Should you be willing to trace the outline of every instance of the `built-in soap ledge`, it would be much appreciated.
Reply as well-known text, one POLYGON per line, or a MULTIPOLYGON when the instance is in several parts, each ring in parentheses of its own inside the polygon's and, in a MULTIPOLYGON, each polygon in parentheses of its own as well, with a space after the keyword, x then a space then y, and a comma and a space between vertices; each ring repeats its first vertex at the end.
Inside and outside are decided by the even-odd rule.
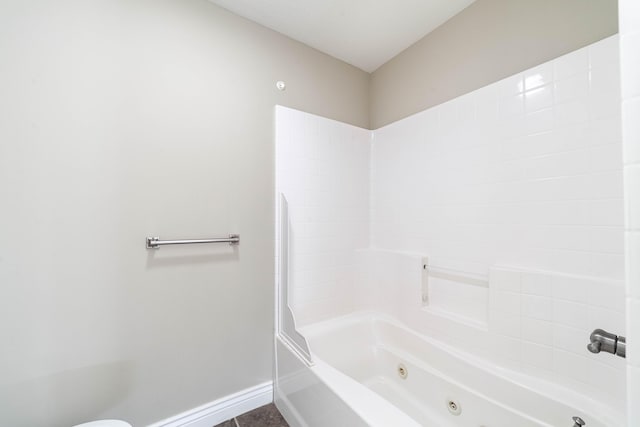
POLYGON ((430 265, 428 257, 424 257, 422 267, 422 280, 421 293, 423 310, 430 313, 447 319, 483 330, 487 330, 488 324, 487 311, 489 299, 489 281, 487 277, 467 272, 449 268, 430 265))

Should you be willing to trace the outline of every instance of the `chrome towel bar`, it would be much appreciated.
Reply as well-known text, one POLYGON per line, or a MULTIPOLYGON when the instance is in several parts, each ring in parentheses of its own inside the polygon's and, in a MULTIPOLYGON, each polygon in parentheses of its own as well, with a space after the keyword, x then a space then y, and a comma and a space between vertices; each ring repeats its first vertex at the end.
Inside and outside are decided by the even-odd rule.
POLYGON ((202 239, 180 240, 162 240, 158 237, 146 237, 146 249, 159 249, 160 246, 169 245, 195 244, 212 243, 228 243, 231 245, 238 245, 240 241, 240 234, 230 234, 228 238, 218 238, 202 239))

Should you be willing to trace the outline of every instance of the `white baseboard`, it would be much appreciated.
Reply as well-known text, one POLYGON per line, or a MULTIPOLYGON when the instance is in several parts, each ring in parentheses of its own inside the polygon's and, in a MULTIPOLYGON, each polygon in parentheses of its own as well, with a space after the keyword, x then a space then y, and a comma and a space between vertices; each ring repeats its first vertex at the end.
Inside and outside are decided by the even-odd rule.
POLYGON ((209 403, 174 416, 153 424, 147 427, 211 427, 242 414, 257 408, 273 402, 273 382, 269 381, 224 397, 209 403))

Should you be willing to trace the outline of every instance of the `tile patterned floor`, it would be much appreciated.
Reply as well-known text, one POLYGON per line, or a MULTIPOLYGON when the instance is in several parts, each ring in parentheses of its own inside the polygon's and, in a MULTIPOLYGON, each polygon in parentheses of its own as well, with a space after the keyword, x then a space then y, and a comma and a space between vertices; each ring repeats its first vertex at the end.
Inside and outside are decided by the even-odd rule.
POLYGON ((268 404, 232 419, 226 421, 213 427, 289 427, 288 425, 274 404, 268 404))

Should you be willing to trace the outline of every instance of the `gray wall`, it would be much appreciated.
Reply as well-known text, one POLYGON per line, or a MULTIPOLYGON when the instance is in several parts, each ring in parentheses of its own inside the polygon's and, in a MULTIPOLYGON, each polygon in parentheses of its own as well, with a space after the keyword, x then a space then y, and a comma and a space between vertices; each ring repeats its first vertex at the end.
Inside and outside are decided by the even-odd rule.
POLYGON ((617 0, 478 0, 470 6, 428 35, 382 66, 372 74, 370 95, 371 99, 370 122, 373 129, 446 101, 604 38, 617 33, 617 0))
POLYGON ((221 9, 204 0, 18 0, 0 2, 0 198, 2 202, 0 231, 0 425, 15 427, 65 427, 99 417, 122 418, 140 427, 272 378, 274 184, 273 116, 276 103, 368 127, 368 74, 221 9), (144 236, 203 237, 239 231, 243 240, 235 252, 229 246, 177 247, 145 251, 144 236), (277 92, 275 81, 286 80, 287 91, 277 92))

